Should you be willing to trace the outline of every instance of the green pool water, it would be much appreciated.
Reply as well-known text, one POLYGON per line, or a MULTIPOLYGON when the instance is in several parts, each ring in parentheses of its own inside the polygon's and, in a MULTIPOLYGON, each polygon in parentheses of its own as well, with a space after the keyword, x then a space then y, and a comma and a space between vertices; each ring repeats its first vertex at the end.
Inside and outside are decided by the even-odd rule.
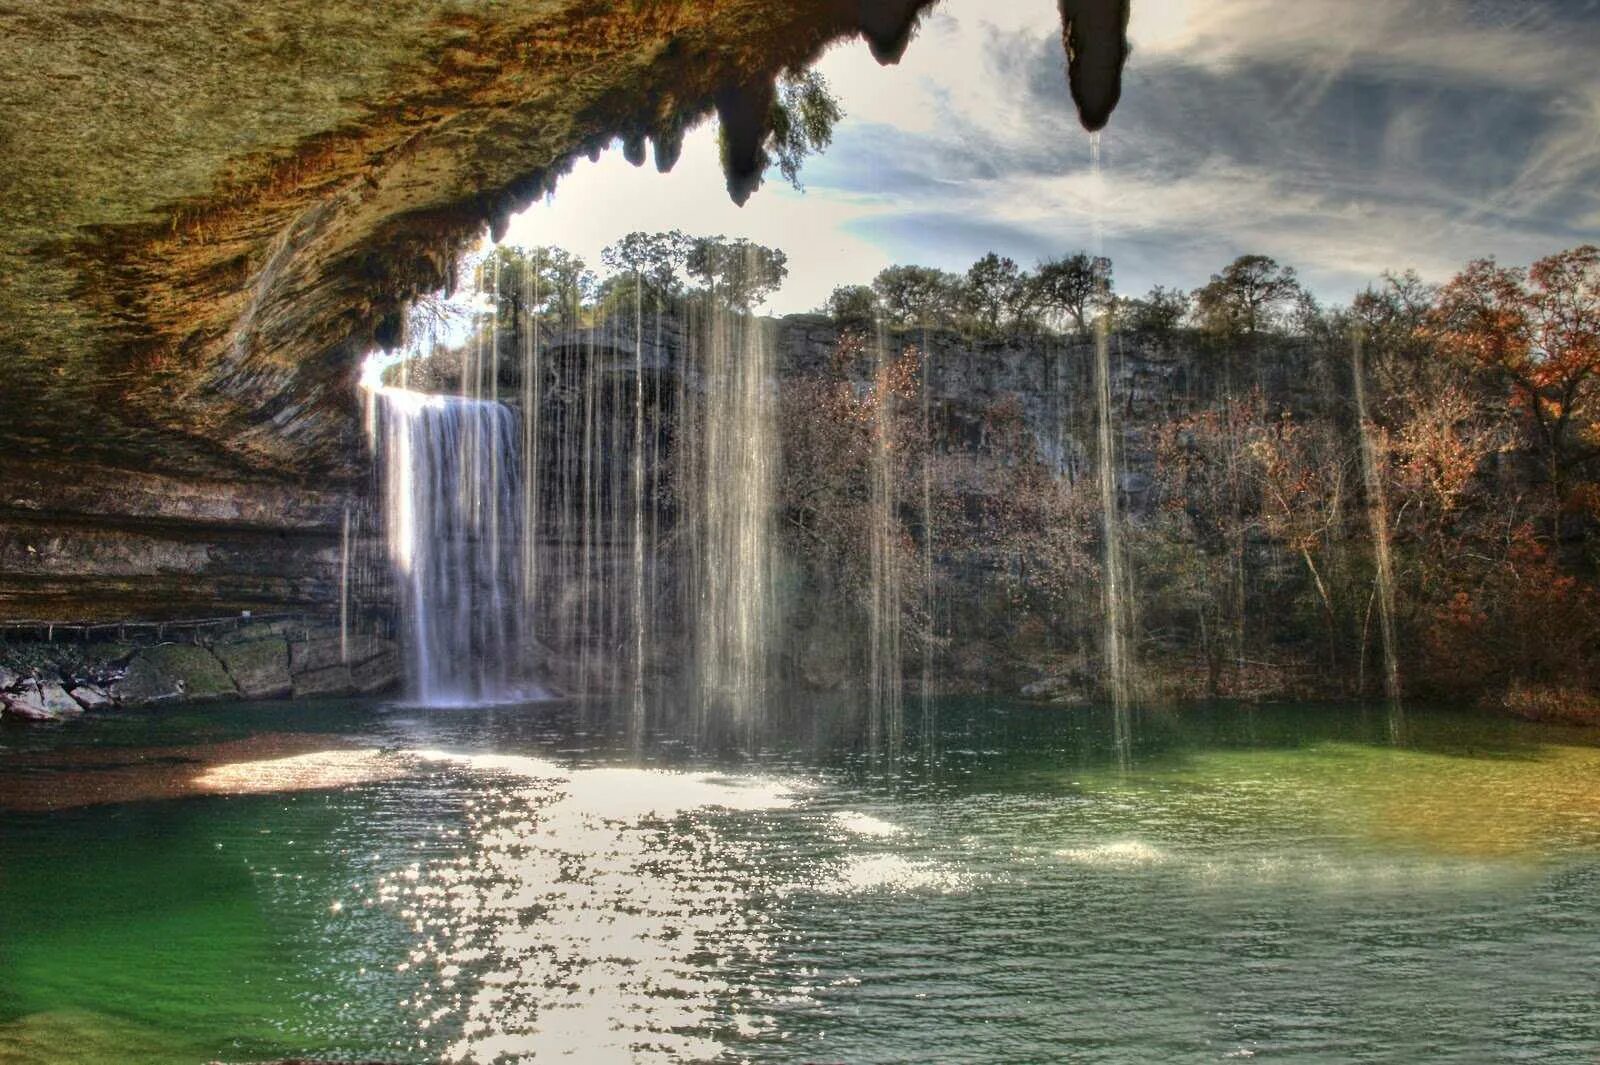
POLYGON ((366 703, 251 706, 124 716, 51 730, 0 730, 0 1063, 144 1063, 271 1060, 912 1062, 1499 1061, 1592 1062, 1600 1058, 1600 736, 1449 713, 1410 710, 1398 744, 1383 713, 1356 709, 1219 707, 1140 716, 1131 763, 1118 765, 1105 716, 985 701, 944 702, 894 763, 858 749, 852 706, 790 705, 757 754, 705 753, 669 728, 640 739, 609 723, 602 708, 541 706, 431 712, 366 703))

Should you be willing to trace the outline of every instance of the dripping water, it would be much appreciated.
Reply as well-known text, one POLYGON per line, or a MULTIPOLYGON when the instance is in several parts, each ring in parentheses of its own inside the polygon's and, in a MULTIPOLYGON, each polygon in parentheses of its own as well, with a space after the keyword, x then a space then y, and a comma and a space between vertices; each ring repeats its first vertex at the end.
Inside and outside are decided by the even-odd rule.
POLYGON ((636 269, 634 276, 635 314, 634 326, 633 453, 630 471, 633 491, 632 510, 632 606, 633 630, 632 725, 636 742, 642 742, 645 720, 644 684, 646 661, 645 574, 645 541, 646 473, 644 453, 645 410, 643 345, 644 341, 642 277, 636 269))
POLYGON ((340 645, 341 661, 346 664, 349 660, 350 605, 351 557, 351 508, 347 505, 343 508, 341 530, 339 618, 340 618, 340 645))
POLYGON ((543 528, 544 475, 542 427, 544 402, 541 316, 538 310, 542 305, 540 262, 536 256, 532 269, 525 270, 522 281, 522 305, 529 310, 522 332, 521 402, 522 406, 522 450, 525 474, 523 484, 522 588, 525 607, 532 612, 542 600, 540 551, 543 528))
MULTIPOLYGON (((1094 340, 1094 379, 1096 399, 1096 443, 1102 531, 1103 648, 1107 689, 1113 705, 1115 729, 1114 739, 1120 761, 1126 766, 1131 750, 1131 669, 1129 641, 1127 565, 1118 494, 1117 440, 1114 425, 1109 316, 1103 312, 1096 324, 1094 340)), ((1103 233, 1100 203, 1103 184, 1100 133, 1091 133, 1091 186, 1095 195, 1094 226, 1095 255, 1103 254, 1103 233)))
POLYGON ((1386 494, 1381 475, 1381 464, 1376 437, 1368 412, 1362 339, 1357 332, 1352 343, 1353 390, 1356 403, 1361 465, 1367 498, 1369 524, 1375 559, 1375 586, 1384 663, 1384 690, 1389 710, 1391 735, 1398 741, 1403 735, 1402 693, 1394 615, 1395 609, 1391 533, 1386 494))
POLYGON ((699 587, 696 631, 702 714, 714 709, 751 735, 758 724, 768 681, 768 642, 773 619, 772 584, 776 437, 772 397, 774 348, 766 323, 712 291, 709 297, 702 347, 696 359, 701 377, 700 455, 697 516, 699 587))
POLYGON ((929 342, 928 331, 925 324, 922 333, 921 368, 921 429, 923 449, 921 472, 923 623, 920 693, 921 724, 920 733, 925 764, 932 764, 934 732, 933 721, 933 702, 935 691, 934 661, 937 609, 933 568, 934 541, 936 528, 933 501, 935 446, 932 423, 933 357, 929 342))
POLYGON ((873 412, 868 525, 869 547, 868 652, 869 694, 868 740, 873 753, 887 752, 892 761, 898 754, 901 741, 904 703, 902 665, 902 603, 898 548, 895 420, 897 399, 892 379, 895 365, 881 317, 877 323, 873 348, 872 408, 873 412))

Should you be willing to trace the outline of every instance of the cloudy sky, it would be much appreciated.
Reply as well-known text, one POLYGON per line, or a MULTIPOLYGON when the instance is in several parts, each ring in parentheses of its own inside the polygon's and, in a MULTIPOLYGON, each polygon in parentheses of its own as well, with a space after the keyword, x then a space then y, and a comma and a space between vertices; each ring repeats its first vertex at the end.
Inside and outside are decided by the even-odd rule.
POLYGON ((991 249, 1030 265, 1046 255, 1100 247, 1115 260, 1119 291, 1139 294, 1155 283, 1193 287, 1240 252, 1263 252, 1295 266, 1323 299, 1341 302, 1383 270, 1413 268, 1441 280, 1469 259, 1489 254, 1516 263, 1600 237, 1600 0, 1133 0, 1132 45, 1122 103, 1102 139, 1099 173, 1067 96, 1054 0, 947 0, 928 18, 900 67, 880 69, 860 42, 837 46, 820 64, 847 111, 831 150, 802 173, 803 194, 772 180, 741 210, 726 201, 711 127, 695 131, 673 175, 629 167, 616 149, 575 171, 553 198, 516 220, 509 241, 568 246, 597 262, 599 249, 626 231, 672 229, 747 237, 788 251, 792 277, 770 306, 782 312, 816 308, 837 283, 865 282, 890 262, 913 262, 960 271, 991 249))

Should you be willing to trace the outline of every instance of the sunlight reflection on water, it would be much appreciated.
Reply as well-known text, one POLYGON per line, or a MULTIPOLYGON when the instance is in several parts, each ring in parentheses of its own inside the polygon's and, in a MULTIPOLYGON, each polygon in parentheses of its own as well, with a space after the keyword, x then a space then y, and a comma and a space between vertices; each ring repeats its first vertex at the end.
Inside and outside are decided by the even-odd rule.
POLYGON ((383 877, 377 896, 413 925, 420 945, 406 964, 432 967, 434 975, 410 1004, 422 1029, 448 1018, 458 1019, 462 1028, 447 1057, 465 1063, 566 1055, 586 1060, 680 1061, 713 1058, 723 1049, 708 1033, 713 1026, 754 1034, 766 1024, 736 1007, 742 995, 718 970, 744 970, 770 953, 768 920, 752 899, 764 886, 749 844, 725 837, 711 810, 762 811, 787 808, 796 796, 793 786, 769 777, 736 778, 625 768, 569 769, 533 757, 422 752, 419 758, 503 779, 505 790, 485 792, 471 815, 473 845, 467 855, 383 877), (459 977, 463 968, 478 973, 468 986, 459 977))
POLYGON ((415 759, 390 752, 357 749, 321 751, 267 760, 227 763, 208 767, 195 775, 191 783, 192 790, 205 793, 240 795, 337 788, 395 779, 413 772, 416 765, 415 759))

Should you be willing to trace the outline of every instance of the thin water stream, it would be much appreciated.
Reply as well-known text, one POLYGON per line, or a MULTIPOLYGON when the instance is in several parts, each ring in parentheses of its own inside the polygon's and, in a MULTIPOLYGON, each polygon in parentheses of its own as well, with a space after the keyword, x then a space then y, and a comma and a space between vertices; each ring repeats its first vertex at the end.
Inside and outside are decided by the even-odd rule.
POLYGON ((1356 403, 1360 458, 1375 562, 1374 595, 1379 615, 1384 674, 1384 691, 1389 705, 1392 727, 1398 739, 1404 727, 1398 644, 1396 636, 1394 582, 1390 518, 1375 430, 1369 419, 1366 391, 1366 376, 1361 339, 1358 334, 1353 340, 1352 358, 1353 392, 1356 403))

